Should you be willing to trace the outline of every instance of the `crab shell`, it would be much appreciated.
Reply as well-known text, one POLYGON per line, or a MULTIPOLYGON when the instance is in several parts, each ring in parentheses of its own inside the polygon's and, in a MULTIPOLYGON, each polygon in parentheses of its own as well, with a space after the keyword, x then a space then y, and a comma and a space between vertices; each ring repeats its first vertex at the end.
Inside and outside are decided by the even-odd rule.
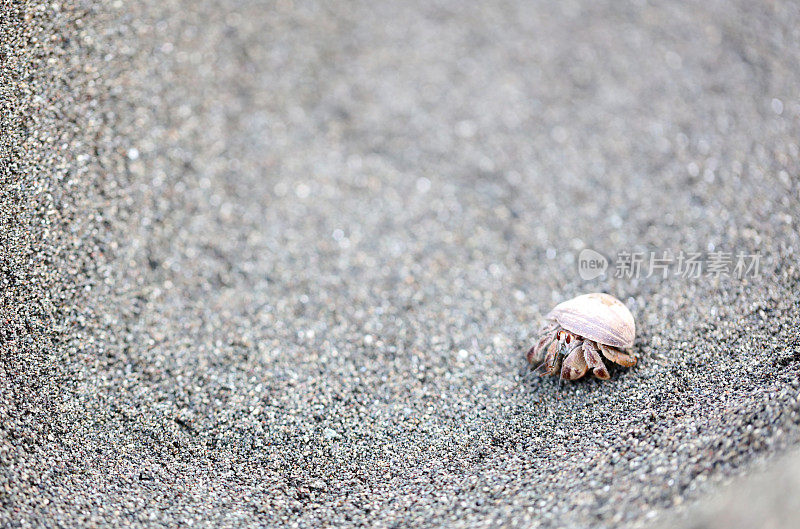
POLYGON ((620 349, 628 349, 633 346, 635 335, 635 324, 632 314, 624 304, 613 296, 603 293, 592 293, 579 296, 559 304, 545 318, 554 320, 564 329, 589 340, 620 349))

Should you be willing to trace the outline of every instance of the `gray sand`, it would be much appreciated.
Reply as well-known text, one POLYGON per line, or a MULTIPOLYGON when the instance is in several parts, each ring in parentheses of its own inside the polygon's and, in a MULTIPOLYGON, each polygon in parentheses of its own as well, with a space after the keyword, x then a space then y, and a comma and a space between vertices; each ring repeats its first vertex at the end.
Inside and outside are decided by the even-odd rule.
POLYGON ((0 17, 0 224, 2 240, 0 323, 0 526, 254 526, 497 527, 641 527, 682 517, 690 527, 718 521, 704 503, 709 493, 800 442, 800 288, 798 216, 800 212, 800 9, 791 2, 367 2, 192 0, 3 2, 0 17), (639 366, 615 372, 611 381, 568 384, 526 375, 523 355, 543 315, 557 302, 587 291, 610 291, 629 305, 637 319, 639 366), (586 247, 614 258, 618 252, 743 252, 761 256, 759 275, 742 279, 661 277, 579 279, 576 256, 586 247))
MULTIPOLYGON (((772 463, 773 467, 767 472, 762 471, 726 487, 708 501, 701 502, 680 518, 680 527, 687 529, 753 529, 775 529, 792 528, 797 526, 800 512, 800 451, 796 451, 791 455, 772 463)), ((665 523, 664 527, 676 527, 665 523)))

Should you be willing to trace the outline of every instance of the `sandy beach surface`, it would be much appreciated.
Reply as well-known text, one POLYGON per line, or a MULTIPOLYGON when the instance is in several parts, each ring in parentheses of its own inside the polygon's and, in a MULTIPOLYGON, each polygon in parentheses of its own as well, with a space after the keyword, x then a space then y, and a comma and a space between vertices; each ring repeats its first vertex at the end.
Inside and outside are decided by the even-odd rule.
POLYGON ((800 98, 800 7, 794 2, 501 1, 337 2, 289 0, 0 1, 0 527, 626 527, 733 527, 753 516, 767 527, 790 528, 797 512, 800 423, 800 98), (591 291, 610 292, 626 303, 636 317, 638 366, 613 371, 611 380, 567 383, 531 375, 523 358, 543 317, 557 302, 591 291), (587 248, 608 258, 607 274, 583 280, 577 264, 587 248), (641 268, 621 266, 624 256, 641 256, 641 268), (701 272, 685 267, 689 255, 700 255, 701 272), (736 271, 739 256, 759 266, 736 271), (666 251, 669 269, 651 266, 666 251))

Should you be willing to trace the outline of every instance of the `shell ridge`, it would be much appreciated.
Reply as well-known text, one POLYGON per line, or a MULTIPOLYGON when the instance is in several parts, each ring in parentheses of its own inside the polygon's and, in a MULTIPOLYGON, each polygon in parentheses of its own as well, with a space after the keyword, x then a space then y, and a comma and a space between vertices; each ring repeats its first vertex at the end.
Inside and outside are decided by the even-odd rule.
POLYGON ((635 336, 635 324, 632 315, 625 305, 615 298, 606 294, 588 294, 561 303, 548 313, 547 317, 555 320, 567 330, 592 340, 615 347, 626 348, 632 347, 635 336))

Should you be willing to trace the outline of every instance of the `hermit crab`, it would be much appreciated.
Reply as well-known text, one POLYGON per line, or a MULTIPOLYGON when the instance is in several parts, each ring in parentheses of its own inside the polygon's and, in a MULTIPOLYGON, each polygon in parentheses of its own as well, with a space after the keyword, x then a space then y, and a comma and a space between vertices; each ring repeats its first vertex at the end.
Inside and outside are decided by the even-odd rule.
POLYGON ((635 337, 635 324, 632 314, 624 304, 613 296, 603 293, 592 293, 579 296, 559 304, 545 317, 546 322, 539 332, 537 343, 526 353, 527 361, 532 364, 540 362, 541 375, 558 375, 560 363, 560 377, 565 380, 575 380, 584 376, 590 368, 596 378, 607 379, 611 377, 602 357, 625 367, 635 366, 637 359, 630 351, 635 337))

